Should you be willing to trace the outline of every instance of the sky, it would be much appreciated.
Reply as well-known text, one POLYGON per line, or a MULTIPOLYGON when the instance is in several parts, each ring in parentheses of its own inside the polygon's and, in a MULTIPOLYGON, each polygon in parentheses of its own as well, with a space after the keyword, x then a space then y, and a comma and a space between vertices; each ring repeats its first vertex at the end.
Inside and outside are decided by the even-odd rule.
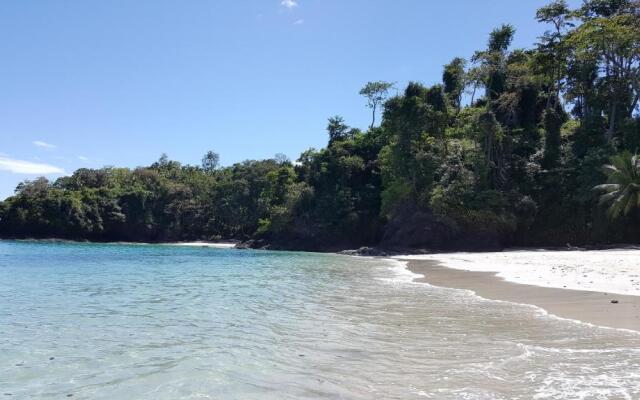
POLYGON ((458 55, 469 59, 474 51, 485 47, 489 31, 501 24, 512 23, 517 29, 513 47, 530 47, 547 27, 534 21, 535 10, 548 2, 541 0, 446 0, 255 0, 233 1, 209 0, 70 0, 0 1, 0 122, 0 200, 12 194, 19 181, 45 176, 52 180, 81 168, 97 168, 108 165, 131 167, 151 164, 164 152, 181 163, 198 164, 208 149, 218 152, 223 166, 247 159, 264 159, 281 152, 295 160, 304 149, 325 147, 327 139, 325 129, 328 116, 341 115, 351 127, 367 128, 371 117, 365 101, 357 92, 367 81, 386 80, 402 90, 408 81, 419 81, 429 85, 440 81, 443 65, 458 55))

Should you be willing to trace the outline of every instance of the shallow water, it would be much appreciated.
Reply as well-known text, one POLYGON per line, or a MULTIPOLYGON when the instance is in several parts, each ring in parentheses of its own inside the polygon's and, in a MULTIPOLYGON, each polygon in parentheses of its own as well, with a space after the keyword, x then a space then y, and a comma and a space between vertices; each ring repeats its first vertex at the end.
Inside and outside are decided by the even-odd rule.
POLYGON ((640 334, 596 327, 549 317, 534 307, 484 300, 464 291, 411 283, 408 273, 390 261, 331 255, 146 245, 73 244, 0 241, 0 395, 8 399, 60 399, 72 394, 74 399, 429 399, 640 399, 640 334))

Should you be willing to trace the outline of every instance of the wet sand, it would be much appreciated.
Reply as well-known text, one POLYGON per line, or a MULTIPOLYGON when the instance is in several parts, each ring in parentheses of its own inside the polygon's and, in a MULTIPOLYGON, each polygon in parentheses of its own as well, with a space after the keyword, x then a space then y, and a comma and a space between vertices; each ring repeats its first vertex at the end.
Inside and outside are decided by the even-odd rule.
POLYGON ((601 326, 640 331, 640 296, 621 295, 601 292, 551 288, 507 282, 492 272, 483 272, 459 270, 444 267, 433 261, 421 260, 408 260, 408 268, 414 273, 424 275, 424 278, 417 278, 416 282, 423 282, 437 286, 472 290, 478 295, 487 299, 508 301, 512 302, 535 305, 558 317, 578 320, 601 326), (611 303, 615 299, 618 303, 611 303))

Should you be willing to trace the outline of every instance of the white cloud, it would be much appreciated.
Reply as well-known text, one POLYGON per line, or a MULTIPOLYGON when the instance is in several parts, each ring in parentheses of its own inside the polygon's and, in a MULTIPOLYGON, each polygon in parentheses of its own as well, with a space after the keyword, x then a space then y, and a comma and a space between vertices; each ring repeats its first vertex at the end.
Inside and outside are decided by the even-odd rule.
POLYGON ((289 9, 291 9, 298 6, 297 0, 282 0, 280 4, 285 7, 289 9))
POLYGON ((57 146, 43 141, 33 141, 32 144, 38 147, 44 148, 51 149, 57 148, 57 146))
POLYGON ((295 25, 299 25, 304 24, 304 19, 299 19, 295 21, 294 24, 295 25))
POLYGON ((86 161, 84 162, 88 161, 88 158, 84 156, 77 156, 78 159, 82 161, 86 161))
POLYGON ((0 157, 0 170, 7 171, 18 174, 32 174, 39 175, 50 174, 64 174, 64 170, 55 166, 47 164, 14 159, 6 157, 0 157))

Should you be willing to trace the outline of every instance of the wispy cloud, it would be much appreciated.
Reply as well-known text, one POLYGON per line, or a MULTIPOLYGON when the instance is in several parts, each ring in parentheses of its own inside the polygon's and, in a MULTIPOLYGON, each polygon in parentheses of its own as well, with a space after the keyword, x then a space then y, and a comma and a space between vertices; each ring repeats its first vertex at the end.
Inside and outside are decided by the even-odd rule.
POLYGON ((286 8, 291 9, 292 9, 298 6, 297 0, 282 0, 280 4, 286 8))
POLYGON ((8 171, 12 173, 21 174, 42 174, 40 175, 49 174, 64 174, 64 170, 58 167, 51 165, 42 163, 38 163, 22 160, 14 159, 6 157, 0 157, 0 170, 8 171))
POLYGON ((44 148, 51 149, 57 148, 57 146, 43 141, 33 141, 32 144, 38 147, 44 148))
POLYGON ((87 157, 79 155, 80 156, 77 156, 78 159, 82 161, 86 161, 85 162, 89 160, 87 157))
POLYGON ((294 24, 295 25, 300 25, 304 24, 304 19, 299 19, 295 21, 294 24))

